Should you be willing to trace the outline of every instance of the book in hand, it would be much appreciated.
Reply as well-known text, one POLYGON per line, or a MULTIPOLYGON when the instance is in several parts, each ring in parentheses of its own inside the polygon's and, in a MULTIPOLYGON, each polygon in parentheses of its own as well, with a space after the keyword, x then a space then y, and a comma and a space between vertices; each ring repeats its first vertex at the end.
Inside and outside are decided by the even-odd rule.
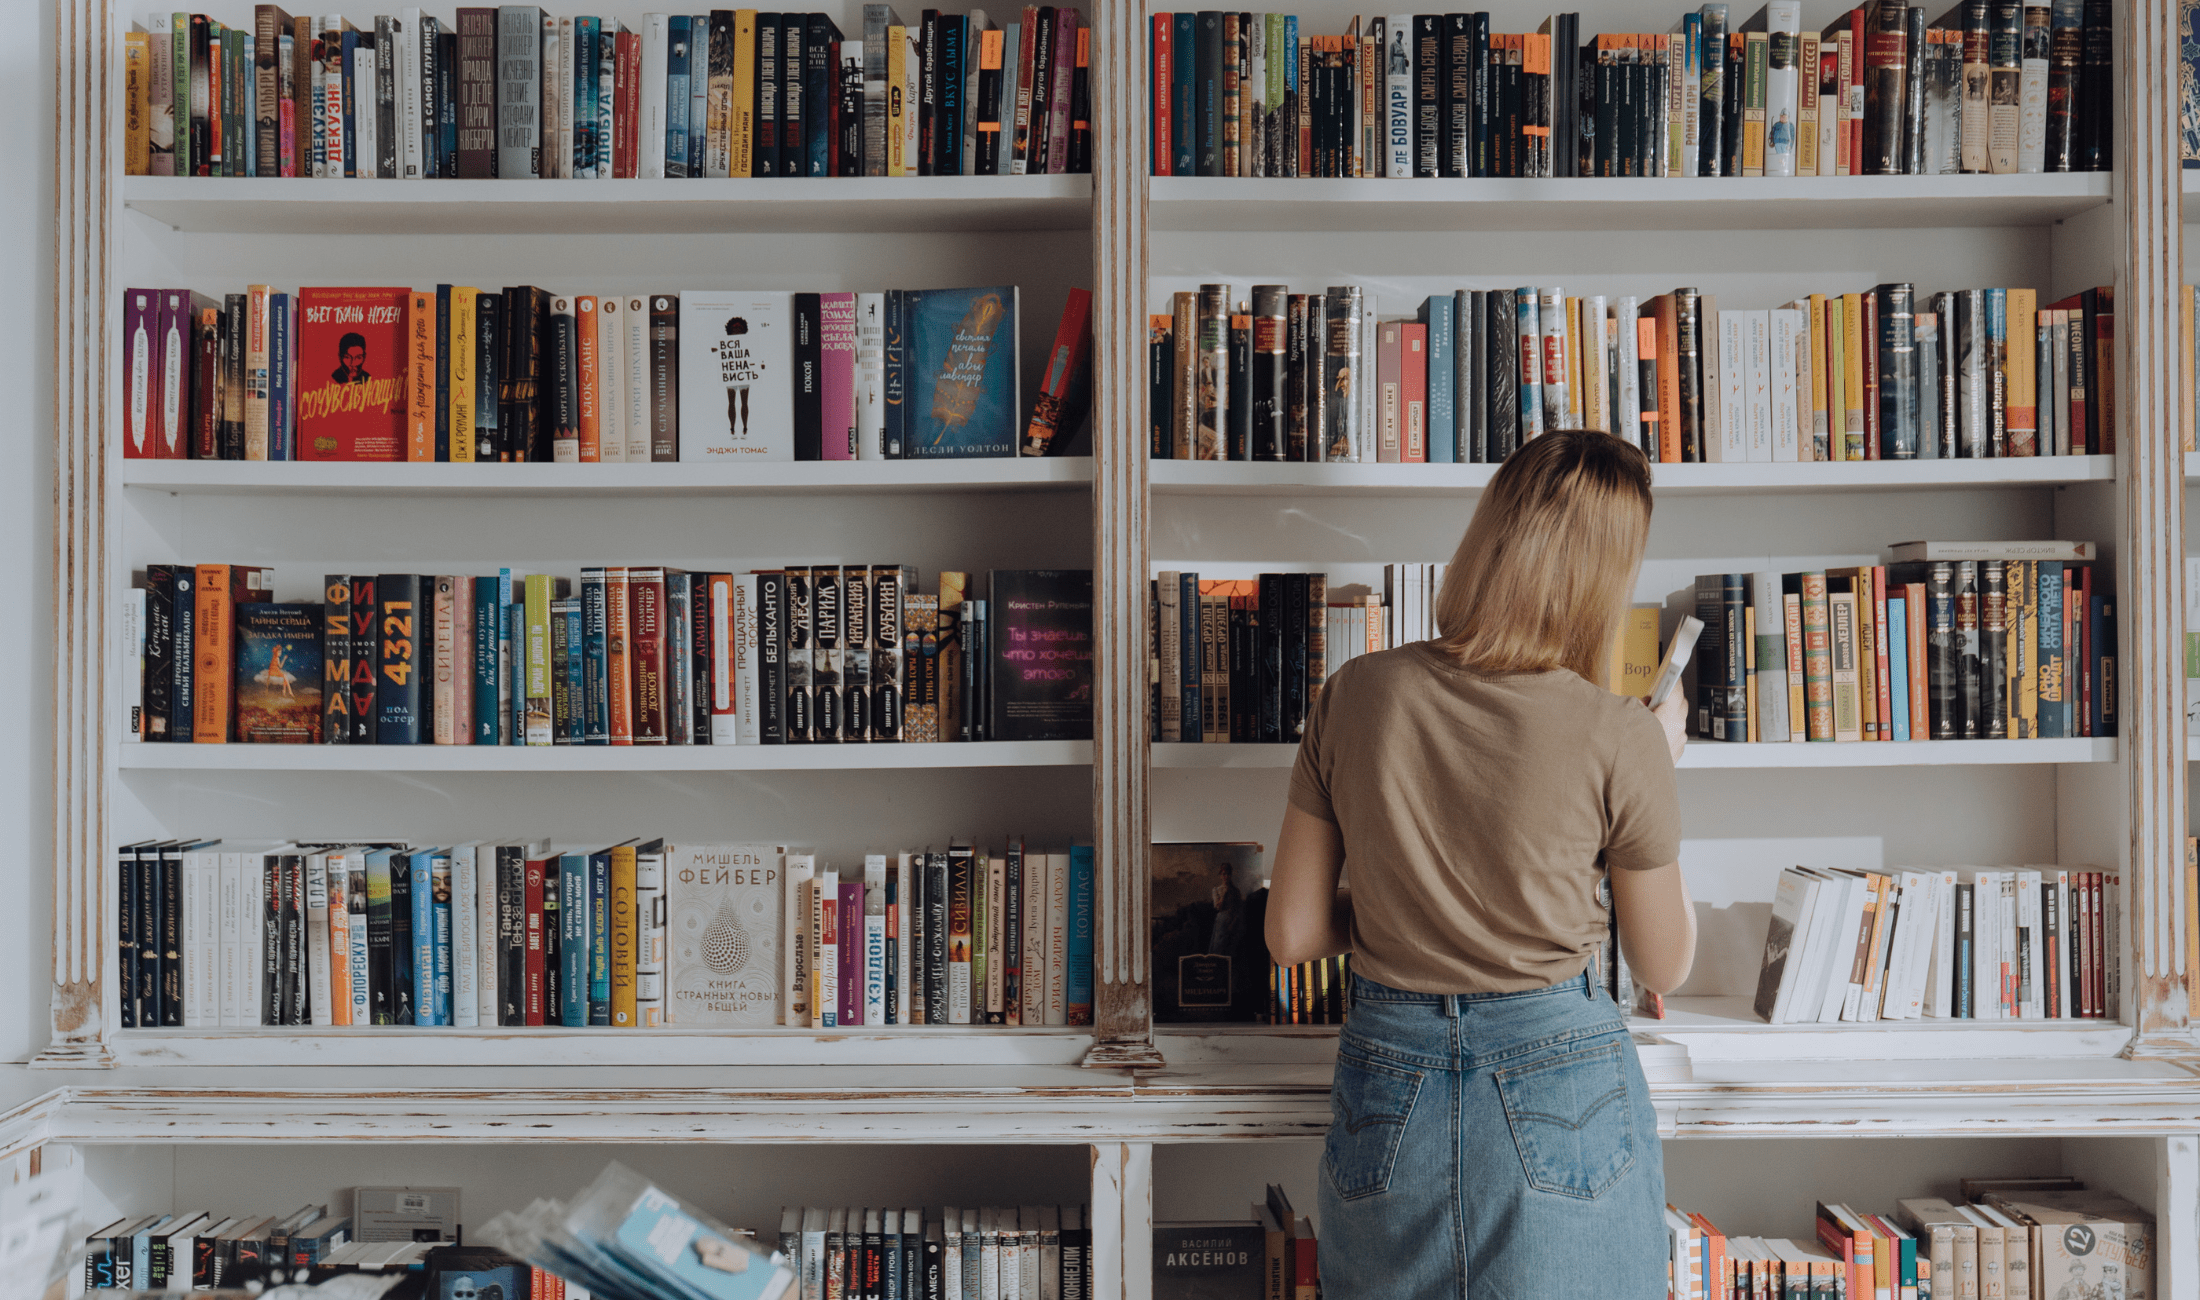
POLYGON ((500 1214, 478 1229, 478 1238, 608 1300, 657 1300, 670 1294, 697 1300, 779 1300, 796 1281, 792 1260, 776 1252, 758 1249, 749 1239, 623 1165, 612 1163, 569 1204, 540 1200, 524 1212, 500 1214))

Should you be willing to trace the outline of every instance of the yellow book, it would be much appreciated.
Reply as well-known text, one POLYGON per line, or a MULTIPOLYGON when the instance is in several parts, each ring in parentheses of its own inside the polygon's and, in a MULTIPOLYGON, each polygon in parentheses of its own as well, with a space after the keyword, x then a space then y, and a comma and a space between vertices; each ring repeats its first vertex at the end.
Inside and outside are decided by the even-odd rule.
POLYGON ((2013 738, 2037 738, 2039 734, 2038 713, 2038 673, 2040 649, 2037 562, 2025 561, 2010 565, 2015 572, 2011 591, 2020 613, 2021 635, 2010 640, 2021 666, 2012 698, 2017 715, 2017 726, 2010 733, 2013 738))
POLYGON ((478 288, 454 287, 450 291, 451 320, 447 334, 451 354, 448 365, 448 460, 453 463, 471 463, 475 460, 474 425, 476 410, 476 367, 475 309, 478 288))
POLYGON ((1622 613, 1608 658, 1606 685, 1613 693, 1647 699, 1655 677, 1660 655, 1658 628, 1659 605, 1634 605, 1622 613))
POLYGON ((435 460, 436 374, 438 319, 437 293, 428 291, 412 293, 410 301, 408 320, 408 385, 406 461, 431 462, 435 460))
POLYGON ((1840 742, 1862 741, 1859 693, 1857 611, 1855 594, 1848 591, 1830 591, 1828 597, 1830 618, 1831 684, 1833 739, 1840 742))
POLYGON ((2035 456, 2053 449, 2039 446, 2039 411, 2037 373, 2037 290, 2010 288, 2006 295, 2005 421, 2009 451, 2012 456, 2035 456))
POLYGON ((1586 427, 1583 417, 1589 406, 1583 375, 1586 338, 1583 328, 1583 316, 1586 300, 1578 297, 1566 298, 1566 322, 1567 354, 1565 362, 1568 377, 1569 417, 1572 422, 1571 427, 1586 427))
POLYGON ((150 90, 151 54, 150 33, 132 30, 124 35, 125 77, 125 175, 148 175, 150 152, 150 90))
POLYGON ((611 848, 609 913, 610 937, 611 1022, 614 1027, 635 1027, 637 1020, 636 966, 638 934, 636 905, 636 854, 634 845, 627 844, 611 848))
POLYGON ((1844 450, 1841 459, 1855 461, 1866 460, 1865 436, 1866 432, 1863 405, 1865 394, 1863 371, 1863 314, 1861 293, 1841 295, 1842 318, 1844 450))
POLYGON ((1809 335, 1810 407, 1809 439, 1803 448, 1802 459, 1829 459, 1833 457, 1828 412, 1827 358, 1829 354, 1826 321, 1827 297, 1822 294, 1811 294, 1808 299, 1806 322, 1809 335))
POLYGON ((1789 701, 1789 738, 1792 743, 1805 743, 1808 737, 1808 715, 1806 711, 1806 695, 1801 598, 1800 593, 1784 593, 1782 598, 1785 629, 1784 643, 1786 652, 1789 701))
POLYGON ((729 175, 733 177, 753 176, 757 51, 757 10, 735 10, 732 94, 729 118, 729 175))
POLYGON ((907 49, 906 27, 890 24, 887 29, 887 160, 885 174, 891 178, 906 175, 903 145, 904 117, 910 106, 905 103, 903 92, 907 49))

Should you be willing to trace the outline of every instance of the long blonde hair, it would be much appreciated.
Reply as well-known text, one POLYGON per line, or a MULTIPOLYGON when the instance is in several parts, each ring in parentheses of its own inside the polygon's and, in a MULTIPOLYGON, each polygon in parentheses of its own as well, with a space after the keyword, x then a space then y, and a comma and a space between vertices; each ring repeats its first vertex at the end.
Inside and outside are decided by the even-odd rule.
POLYGON ((1641 450, 1602 431, 1568 430, 1537 436, 1507 459, 1484 494, 1453 556, 1437 601, 1437 645, 1471 670, 1494 673, 1571 669, 1591 682, 1601 681, 1604 657, 1631 592, 1645 547, 1652 511, 1651 470, 1641 450))

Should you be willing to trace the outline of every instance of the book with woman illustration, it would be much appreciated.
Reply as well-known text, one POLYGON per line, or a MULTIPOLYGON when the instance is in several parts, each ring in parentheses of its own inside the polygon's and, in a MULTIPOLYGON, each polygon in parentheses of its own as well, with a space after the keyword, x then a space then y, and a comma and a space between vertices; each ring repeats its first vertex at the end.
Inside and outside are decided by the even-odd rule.
POLYGON ((236 739, 241 743, 318 744, 322 739, 322 654, 320 634, 324 608, 318 604, 243 603, 236 607, 236 739))

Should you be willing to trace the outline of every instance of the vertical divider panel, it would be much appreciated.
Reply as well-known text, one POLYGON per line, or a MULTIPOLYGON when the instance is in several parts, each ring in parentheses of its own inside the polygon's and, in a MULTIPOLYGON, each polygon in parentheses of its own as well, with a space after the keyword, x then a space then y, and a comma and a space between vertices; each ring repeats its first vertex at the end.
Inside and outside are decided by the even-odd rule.
POLYGON ((1148 717, 1146 358, 1144 322, 1148 209, 1145 6, 1140 0, 1094 0, 1092 65, 1093 123, 1093 387, 1095 628, 1095 673, 1093 790, 1097 893, 1096 1042, 1085 1063, 1097 1067, 1156 1066, 1162 1061, 1152 1039, 1147 961, 1148 862, 1151 821, 1148 717))
POLYGON ((1095 1143, 1091 1148, 1093 1173, 1089 1224, 1093 1244, 1091 1258, 1091 1294, 1098 1300, 1149 1300, 1152 1292, 1152 1145, 1148 1143, 1095 1143))

